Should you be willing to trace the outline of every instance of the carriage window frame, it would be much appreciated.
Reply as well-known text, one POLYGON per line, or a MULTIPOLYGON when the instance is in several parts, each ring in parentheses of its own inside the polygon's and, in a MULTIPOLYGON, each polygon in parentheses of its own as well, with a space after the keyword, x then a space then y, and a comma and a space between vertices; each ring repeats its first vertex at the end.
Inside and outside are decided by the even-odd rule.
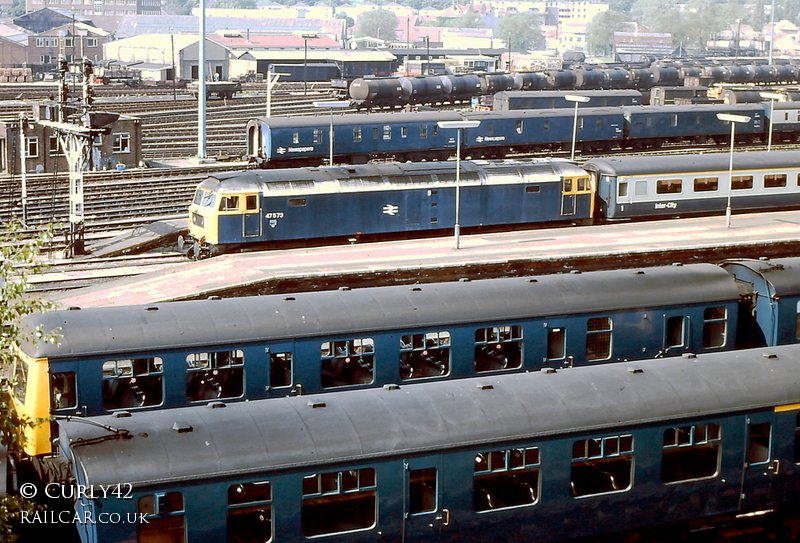
POLYGON ((586 336, 585 355, 587 361, 596 361, 607 360, 611 358, 613 349, 613 321, 611 317, 596 317, 588 319, 586 336))
POLYGON ((357 127, 353 127, 353 142, 357 143, 362 141, 363 138, 362 127, 358 126, 357 127))
POLYGON ((479 513, 533 506, 539 503, 541 494, 541 453, 539 447, 529 447, 495 450, 476 453, 474 460, 473 485, 473 510, 479 513))
POLYGON ((519 369, 522 365, 523 353, 523 330, 521 325, 497 325, 489 327, 480 328, 475 331, 474 354, 474 371, 478 373, 519 369), (493 367, 479 361, 484 358, 490 358, 495 363, 493 367))
POLYGON ((375 380, 375 343, 373 338, 369 337, 341 339, 321 342, 320 348, 320 382, 323 389, 336 388, 347 386, 372 384, 375 380), (349 377, 349 380, 335 379, 339 377, 349 377))
POLYGON ((728 322, 728 311, 726 306, 713 306, 704 309, 703 318, 703 347, 707 349, 717 348, 721 348, 725 346, 727 342, 728 322))
POLYGON ((763 184, 764 188, 785 188, 787 185, 787 174, 783 173, 777 174, 764 174, 763 180, 763 184))
POLYGON ((321 128, 314 128, 312 132, 312 143, 317 144, 319 144, 323 142, 323 129, 321 128))
POLYGON ((137 523, 137 532, 138 540, 154 540, 157 536, 159 541, 172 542, 184 542, 186 537, 185 508, 185 501, 181 492, 168 492, 151 494, 143 496, 137 501, 137 510, 145 522, 137 523))
POLYGON ((666 485, 685 483, 715 478, 719 475, 721 458, 722 442, 722 429, 720 423, 712 422, 669 428, 665 430, 662 451, 661 482, 666 485), (678 471, 681 466, 689 466, 693 471, 686 470, 682 473, 678 471), (714 459, 709 453, 714 453, 714 459))
POLYGON ((229 487, 228 492, 227 525, 227 541, 237 541, 243 543, 268 543, 274 539, 273 499, 271 483, 267 480, 234 484, 229 487), (256 530, 255 527, 260 523, 268 524, 268 528, 264 530, 256 530), (263 537, 268 534, 268 538, 263 537))
POLYGON ((716 192, 719 187, 719 178, 714 176, 707 177, 702 177, 694 178, 693 183, 693 188, 694 192, 716 192))
POLYGON ((573 441, 570 481, 571 494, 575 499, 593 496, 626 492, 633 488, 634 448, 634 440, 632 434, 622 434, 604 437, 595 437, 573 441), (590 485, 584 488, 585 481, 589 481, 590 485), (622 484, 616 482, 621 476, 622 484))
POLYGON ((349 532, 372 530, 377 525, 378 511, 377 480, 374 468, 361 468, 349 470, 311 474, 304 477, 302 483, 301 521, 303 537, 314 537, 349 532), (366 507, 357 508, 352 505, 357 500, 364 502, 366 507), (347 528, 339 529, 338 523, 344 519, 347 528), (308 508, 317 508, 312 514, 308 514, 308 508), (360 525, 353 527, 354 521, 360 525))
POLYGON ((754 185, 754 179, 752 175, 741 175, 737 176, 733 176, 731 179, 731 190, 745 190, 752 189, 754 185))
POLYGON ((292 143, 295 144, 299 144, 300 142, 300 136, 299 131, 293 131, 292 134, 292 143))
POLYGON ((409 480, 408 484, 409 494, 407 513, 412 516, 435 512, 438 508, 438 470, 435 468, 422 468, 424 469, 409 470, 409 480))
POLYGON ((186 359, 186 375, 185 380, 187 401, 198 402, 219 399, 229 399, 243 397, 245 388, 244 383, 244 351, 237 349, 232 350, 212 351, 200 351, 187 354, 186 359), (193 395, 190 391, 194 387, 202 386, 218 390, 218 395, 201 397, 193 395))
POLYGON ((400 380, 416 380, 426 378, 446 376, 451 373, 452 347, 452 337, 449 331, 442 331, 424 332, 403 335, 400 339, 400 380))
POLYGON ((72 371, 64 372, 52 372, 50 375, 51 405, 53 410, 75 408, 78 406, 77 382, 76 372, 72 371))
POLYGON ((679 178, 674 178, 672 179, 658 179, 656 182, 656 194, 678 194, 682 193, 682 188, 683 180, 679 178))
MULTIPOLYGON (((149 357, 145 356, 126 359, 105 360, 102 364, 103 402, 104 409, 112 411, 118 409, 145 408, 157 406, 163 404, 164 398, 164 366, 162 357, 149 357), (107 390, 113 385, 109 384, 116 380, 125 380, 128 387, 142 393, 144 399, 140 405, 129 405, 109 406, 107 390), (139 380, 144 380, 148 383, 157 383, 158 387, 148 386, 148 391, 157 391, 156 401, 148 401, 148 395, 141 391, 139 380), (146 371, 137 371, 136 365, 137 361, 146 365, 146 371), (131 372, 125 371, 128 366, 131 372)), ((117 383, 114 388, 119 387, 121 383, 117 383)))

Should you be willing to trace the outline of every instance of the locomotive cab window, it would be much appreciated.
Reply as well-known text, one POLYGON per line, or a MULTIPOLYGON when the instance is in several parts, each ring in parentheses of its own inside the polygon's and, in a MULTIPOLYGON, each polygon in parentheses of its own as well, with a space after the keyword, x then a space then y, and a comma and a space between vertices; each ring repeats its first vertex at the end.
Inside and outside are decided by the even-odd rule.
POLYGON ((221 211, 233 211, 238 210, 239 206, 239 196, 223 196, 221 199, 219 209, 221 211))
POLYGON ((315 474, 304 477, 302 485, 303 498, 301 515, 303 536, 308 537, 370 529, 375 525, 377 518, 377 493, 375 471, 370 467, 344 471, 315 474))
POLYGON ((530 447, 477 453, 474 462, 473 507, 476 512, 483 512, 500 509, 533 505, 538 502, 540 491, 540 453, 538 447, 530 447))
POLYGON ((572 461, 570 483, 572 495, 578 497, 626 491, 632 487, 633 461, 633 438, 630 434, 610 437, 580 440, 573 443, 572 461))
POLYGON ((403 380, 448 375, 450 371, 450 333, 445 331, 405 335, 400 338, 400 375, 403 380))
POLYGON ((254 211, 258 209, 258 195, 247 195, 245 198, 246 211, 254 211))
POLYGON ((103 395, 104 407, 110 410, 161 405, 163 397, 163 360, 158 357, 149 358, 129 359, 104 362, 102 366, 103 380, 103 395))
POLYGON ((267 543, 272 540, 273 535, 272 524, 272 497, 271 486, 269 482, 264 481, 231 485, 228 490, 228 496, 227 541, 233 543, 267 543))
POLYGON ((368 384, 374 382, 374 342, 372 338, 360 338, 350 340, 323 342, 321 346, 321 384, 323 388, 328 388, 351 385, 368 384))
POLYGON ((685 482, 716 477, 718 472, 721 446, 721 438, 720 425, 716 423, 709 423, 667 429, 664 433, 661 478, 664 484, 685 482))
POLYGON ((186 358, 186 394, 189 401, 198 401, 240 397, 244 391, 243 379, 244 353, 240 350, 232 351, 190 353, 186 358))
POLYGON ((475 372, 482 372, 520 368, 522 358, 522 326, 499 326, 479 329, 475 332, 475 351, 474 356, 475 372))

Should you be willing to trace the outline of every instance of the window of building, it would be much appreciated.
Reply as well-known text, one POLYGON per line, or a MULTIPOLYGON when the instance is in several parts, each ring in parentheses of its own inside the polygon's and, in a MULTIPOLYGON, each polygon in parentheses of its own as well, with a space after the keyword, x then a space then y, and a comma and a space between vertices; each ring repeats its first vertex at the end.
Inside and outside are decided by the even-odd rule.
POLYGON ((682 189, 682 179, 669 179, 661 180, 662 179, 656 181, 656 194, 672 194, 681 193, 682 189))
POLYGON ((272 540, 273 535, 272 526, 272 499, 271 484, 266 481, 231 485, 228 490, 227 541, 233 543, 267 543, 272 540))
POLYGON ((375 471, 371 468, 358 469, 309 475, 303 479, 302 525, 303 535, 307 537, 369 529, 375 525, 377 516, 377 493, 375 471))
POLYGON ((321 383, 323 388, 372 383, 374 379, 374 342, 372 338, 360 338, 347 340, 327 342, 323 342, 321 346, 321 383))
POLYGON ((633 464, 633 438, 630 434, 610 437, 585 439, 574 442, 572 456, 571 476, 570 480, 572 495, 576 497, 625 491, 631 489, 633 464))
POLYGON ((105 361, 102 366, 104 407, 109 410, 160 405, 163 399, 163 360, 158 357, 146 358, 105 361))
POLYGON ((244 352, 239 350, 232 351, 202 352, 189 354, 186 358, 186 393, 189 401, 198 401, 222 398, 233 398, 242 396, 243 392, 244 364, 244 352))
POLYGON ((131 153, 131 137, 130 133, 118 133, 112 135, 112 151, 116 153, 131 153))
POLYGON ((787 174, 765 174, 764 177, 764 188, 773 188, 786 187, 787 183, 787 174))
POLYGON ((49 136, 48 140, 49 154, 51 156, 63 156, 64 154, 63 148, 58 137, 59 136, 49 136))
POLYGON ((478 329, 475 334, 475 348, 474 355, 475 371, 480 372, 520 368, 522 358, 522 326, 497 326, 493 327, 478 329))
POLYGON ((447 375, 450 369, 450 333, 446 331, 405 335, 400 338, 400 373, 401 379, 411 379, 447 375))
POLYGON ((77 406, 76 379, 76 374, 73 372, 55 372, 51 374, 50 382, 51 384, 51 404, 53 409, 73 408, 77 406))
POLYGON ((98 40, 99 39, 90 37, 86 39, 86 46, 90 48, 93 48, 98 46, 98 40))
POLYGON ((753 175, 747 175, 745 176, 733 176, 731 186, 732 190, 736 190, 753 189, 753 175))
MULTIPOLYGON (((74 39, 71 37, 65 37, 64 40, 64 45, 66 48, 70 48, 74 46, 74 39)), ((62 0, 62 3, 69 3, 69 0, 62 0)))
POLYGON ((710 348, 723 347, 725 344, 727 328, 727 310, 724 306, 707 308, 704 310, 703 333, 703 347, 710 348))
POLYGON ((149 541, 157 541, 161 543, 183 543, 186 539, 184 520, 184 501, 181 492, 169 492, 143 496, 138 503, 138 512, 143 515, 145 521, 137 523, 138 535, 138 541, 144 542, 149 541))
POLYGON ((718 187, 719 181, 717 177, 702 177, 694 179, 694 192, 702 192, 717 191, 718 187))
POLYGON ((291 386, 293 382, 292 375, 293 375, 292 354, 288 352, 283 352, 279 353, 270 353, 270 386, 274 388, 291 386))
POLYGON ((415 470, 409 470, 409 496, 408 513, 412 515, 417 514, 434 512, 437 508, 437 471, 434 467, 425 469, 415 470))
POLYGON ((716 477, 719 462, 721 439, 720 425, 715 423, 677 427, 668 429, 664 433, 661 481, 667 484, 716 477))
POLYGON ((604 317, 589 319, 587 325, 586 348, 586 361, 604 360, 610 358, 611 354, 612 332, 612 318, 604 317))
POLYGON ((37 158, 39 155, 39 137, 25 137, 26 147, 26 158, 37 158))
POLYGON ((506 508, 532 505, 538 502, 540 487, 540 453, 538 447, 529 447, 478 453, 474 461, 473 506, 475 511, 480 512, 506 508))

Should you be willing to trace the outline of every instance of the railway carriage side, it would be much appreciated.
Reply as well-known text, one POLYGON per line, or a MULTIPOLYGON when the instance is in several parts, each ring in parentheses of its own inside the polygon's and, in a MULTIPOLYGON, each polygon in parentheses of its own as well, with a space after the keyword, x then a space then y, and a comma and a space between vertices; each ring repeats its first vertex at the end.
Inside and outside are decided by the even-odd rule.
POLYGON ((244 403, 215 409, 197 407, 143 416, 97 418, 98 426, 63 421, 59 452, 75 466, 76 483, 89 487, 120 485, 127 496, 82 496, 76 508, 96 519, 99 512, 124 518, 144 516, 146 522, 83 524, 83 541, 127 541, 157 534, 168 541, 305 541, 319 536, 366 543, 380 537, 422 543, 434 538, 446 541, 555 541, 585 536, 658 534, 660 540, 676 540, 689 531, 725 527, 735 519, 774 513, 780 526, 782 507, 798 500, 798 428, 800 424, 800 398, 796 389, 798 347, 781 347, 765 358, 762 352, 724 353, 666 364, 658 360, 572 371, 388 387, 378 390, 244 403))
POLYGON ((800 186, 798 182, 800 171, 800 153, 792 150, 778 153, 760 152, 738 153, 734 158, 732 185, 729 179, 729 155, 725 153, 685 156, 600 158, 587 161, 584 166, 597 184, 601 217, 608 220, 624 220, 699 215, 724 212, 730 197, 732 212, 793 208, 800 205, 800 186))

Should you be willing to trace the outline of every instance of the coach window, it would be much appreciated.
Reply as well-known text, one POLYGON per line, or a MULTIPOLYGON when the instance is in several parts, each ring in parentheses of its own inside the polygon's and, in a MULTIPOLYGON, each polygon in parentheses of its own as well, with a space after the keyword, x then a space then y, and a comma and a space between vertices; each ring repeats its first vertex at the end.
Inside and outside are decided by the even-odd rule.
POLYGON ((747 465, 762 464, 768 462, 770 458, 771 430, 771 423, 758 423, 749 425, 748 456, 747 465))
POLYGON ((231 398, 240 397, 243 393, 243 381, 244 353, 240 350, 233 351, 203 352, 189 354, 186 358, 186 394, 189 401, 198 401, 221 398, 231 398))
POLYGON ((400 129, 400 137, 403 138, 407 138, 408 134, 408 128, 405 126, 401 126, 400 129))
POLYGON ((516 125, 515 130, 517 134, 522 134, 524 126, 523 125, 523 120, 519 119, 517 120, 516 121, 516 125))
POLYGON ((353 130, 353 142, 361 142, 362 140, 362 127, 354 127, 353 130))
POLYGON ((553 328, 548 330, 547 355, 548 360, 557 360, 564 359, 566 355, 566 332, 565 328, 553 328))
POLYGON ((379 138, 380 131, 379 128, 375 127, 374 127, 372 131, 372 139, 374 140, 378 140, 379 138))
POLYGON ((577 497, 625 491, 631 489, 633 464, 633 438, 630 434, 603 438, 594 438, 576 441, 573 445, 570 486, 573 497, 577 497))
POLYGON ((611 357, 612 330, 612 318, 604 317, 589 319, 587 325, 586 348, 586 361, 606 360, 611 357))
POLYGON ((694 179, 694 192, 702 192, 717 191, 718 187, 719 181, 717 177, 702 177, 694 179))
POLYGON ((76 383, 76 377, 74 372, 59 372, 51 374, 51 400, 53 409, 73 408, 77 406, 76 383))
POLYGON ((671 179, 661 180, 662 179, 656 181, 656 194, 670 194, 681 193, 682 189, 682 179, 671 179))
POLYGON ((665 348, 669 349, 685 347, 685 317, 681 316, 668 317, 666 321, 665 342, 665 348))
POLYGON ((273 535, 272 526, 272 499, 271 484, 266 481, 261 482, 245 483, 230 486, 228 490, 228 508, 227 525, 228 543, 266 543, 272 540, 273 535))
POLYGON ((753 189, 753 176, 749 175, 745 176, 733 176, 731 182, 731 188, 734 190, 753 189))
POLYGON ((303 535, 307 537, 369 529, 375 525, 377 517, 377 493, 375 471, 371 467, 337 472, 331 472, 311 475, 304 477, 302 486, 303 498, 301 515, 303 535))
POLYGON ((765 174, 764 177, 764 188, 775 188, 786 187, 787 183, 787 174, 765 174))
POLYGON ((299 132, 297 131, 293 131, 292 134, 292 143, 294 144, 298 144, 300 143, 300 139, 299 132))
POLYGON ((618 185, 618 197, 622 198, 623 197, 627 197, 628 193, 628 183, 626 182, 619 182, 618 185))
POLYGON ((475 351, 474 360, 476 372, 480 372, 520 368, 522 356, 522 326, 498 326, 496 327, 484 328, 476 330, 475 337, 475 351))
POLYGON ((323 130, 320 128, 314 128, 313 131, 312 142, 316 144, 321 143, 322 143, 323 139, 323 130))
POLYGON ((540 490, 540 453, 538 447, 530 447, 477 453, 474 463, 473 506, 476 513, 499 509, 532 505, 538 502, 540 490))
POLYGON ((184 543, 186 539, 184 520, 185 513, 183 495, 179 492, 171 492, 167 493, 158 493, 141 497, 138 502, 138 511, 143 517, 143 522, 138 523, 138 541, 144 543, 148 542, 169 543, 184 543))
POLYGON ((270 353, 270 387, 274 388, 291 386, 293 369, 292 364, 292 354, 287 352, 270 353))
POLYGON ((583 130, 584 126, 584 119, 581 117, 578 118, 577 126, 577 130, 583 130))
POLYGON ((437 507, 437 471, 434 467, 418 470, 409 470, 409 494, 408 513, 412 515, 416 514, 429 513, 435 511, 437 507))
POLYGON ((450 370, 450 333, 446 331, 419 334, 403 335, 400 340, 400 373, 401 379, 412 379, 448 375, 450 370))
POLYGON ((152 358, 128 359, 104 362, 102 366, 104 407, 109 410, 158 405, 162 403, 163 395, 163 360, 157 356, 152 358))
POLYGON ((368 384, 374 381, 374 342, 372 338, 360 338, 341 341, 323 342, 321 346, 321 383, 323 388, 327 388, 359 384, 368 384))
POLYGON ((426 139, 428 136, 428 126, 426 125, 421 125, 419 135, 420 139, 426 139))
POLYGON ((670 125, 673 127, 677 127, 678 125, 678 115, 676 114, 671 114, 670 119, 670 125))
POLYGON ((647 181, 635 181, 634 186, 634 192, 635 196, 646 196, 648 193, 648 185, 647 181))
POLYGON ((233 211, 238 210, 239 204, 239 196, 223 196, 221 199, 219 209, 221 211, 233 211))
POLYGON ((703 347, 710 348, 721 347, 725 345, 727 326, 727 309, 724 307, 712 307, 704 309, 703 334, 703 347))
POLYGON ((544 120, 542 128, 545 131, 549 131, 549 120, 544 120))
POLYGON ((385 140, 391 140, 392 134, 391 135, 392 129, 391 125, 384 125, 383 128, 383 135, 382 139, 385 140))
POLYGON ((796 315, 795 319, 796 323, 795 328, 795 335, 796 339, 800 339, 800 302, 798 302, 796 308, 796 315))
POLYGON ((718 471, 721 441, 720 425, 716 423, 708 423, 666 429, 664 436, 662 456, 661 481, 666 484, 690 481, 715 477, 718 471))

